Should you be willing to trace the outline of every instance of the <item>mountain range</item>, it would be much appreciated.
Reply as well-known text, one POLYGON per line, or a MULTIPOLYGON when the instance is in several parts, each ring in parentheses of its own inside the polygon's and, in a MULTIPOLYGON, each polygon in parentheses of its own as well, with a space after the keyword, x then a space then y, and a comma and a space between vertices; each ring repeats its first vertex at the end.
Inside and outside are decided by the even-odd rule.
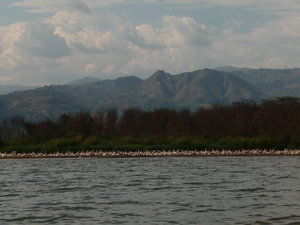
POLYGON ((144 109, 148 109, 160 107, 177 108, 186 107, 194 109, 205 105, 218 103, 227 104, 231 102, 246 99, 259 100, 267 96, 256 87, 233 74, 226 72, 207 69, 189 72, 173 75, 161 70, 156 72, 147 79, 143 80, 133 76, 123 77, 113 80, 99 80, 92 82, 72 83, 68 85, 52 85, 30 90, 16 92, 0 96, 0 114, 2 119, 16 115, 22 116, 29 120, 39 120, 47 118, 56 118, 62 114, 67 112, 84 111, 93 111, 112 108, 124 109, 132 107, 138 107, 144 109))
POLYGON ((224 67, 213 70, 211 69, 206 69, 182 73, 173 75, 161 70, 157 71, 147 79, 143 79, 133 76, 122 77, 112 80, 100 80, 96 78, 85 78, 74 81, 65 85, 51 85, 24 91, 19 91, 0 96, 0 118, 2 119, 17 115, 25 117, 27 120, 36 121, 48 118, 53 119, 58 118, 61 114, 70 112, 85 111, 94 112, 98 110, 104 110, 112 108, 124 109, 133 107, 137 107, 143 109, 151 109, 161 107, 178 109, 184 107, 195 109, 212 104, 228 104, 232 102, 244 100, 250 100, 259 101, 278 94, 282 89, 283 93, 287 90, 293 93, 297 96, 298 90, 293 87, 300 84, 298 80, 300 71, 284 71, 280 76, 280 71, 274 70, 255 70, 243 68, 224 67), (288 84, 293 81, 294 86, 288 84))
POLYGON ((263 68, 259 69, 244 68, 228 67, 221 67, 216 69, 217 70, 234 74, 242 79, 246 80, 248 82, 253 84, 259 88, 269 96, 274 97, 287 96, 300 97, 300 68, 286 69, 267 69, 263 68))

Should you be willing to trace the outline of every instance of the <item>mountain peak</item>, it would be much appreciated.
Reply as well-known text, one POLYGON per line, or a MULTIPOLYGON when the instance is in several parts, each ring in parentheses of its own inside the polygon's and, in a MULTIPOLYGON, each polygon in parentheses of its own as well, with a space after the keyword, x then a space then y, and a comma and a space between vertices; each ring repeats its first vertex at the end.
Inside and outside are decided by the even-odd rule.
POLYGON ((152 75, 156 75, 165 74, 167 73, 163 70, 158 70, 152 75))
POLYGON ((158 70, 146 80, 145 81, 142 86, 142 93, 147 96, 149 96, 152 98, 167 98, 174 95, 174 76, 162 70, 158 70))
POLYGON ((169 76, 171 75, 163 70, 157 70, 154 74, 149 77, 149 79, 154 78, 162 78, 168 76, 169 76))

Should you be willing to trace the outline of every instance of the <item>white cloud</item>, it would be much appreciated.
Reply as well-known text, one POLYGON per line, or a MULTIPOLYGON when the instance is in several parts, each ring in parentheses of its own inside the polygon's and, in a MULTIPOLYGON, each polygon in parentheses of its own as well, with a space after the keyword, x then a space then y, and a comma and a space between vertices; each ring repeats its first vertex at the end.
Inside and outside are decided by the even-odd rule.
MULTIPOLYGON (((105 76, 125 74, 148 75, 158 69, 163 69, 173 73, 223 65, 262 67, 272 67, 299 66, 298 60, 300 49, 298 43, 300 36, 300 17, 296 15, 283 16, 275 21, 268 22, 247 33, 238 34, 233 30, 221 30, 207 26, 191 17, 164 15, 157 23, 132 24, 122 17, 111 14, 102 14, 90 13, 89 8, 94 4, 110 4, 106 1, 77 1, 72 5, 70 1, 58 0, 49 1, 31 0, 25 0, 14 4, 24 7, 33 8, 37 10, 51 10, 55 12, 50 18, 42 19, 33 22, 19 23, 4 27, 0 27, 0 80, 7 81, 9 76, 12 81, 33 81, 37 83, 50 82, 65 82, 89 74, 105 76)), ((237 1, 221 1, 214 0, 210 4, 253 4, 253 0, 237 1)), ((187 0, 185 4, 210 2, 204 0, 192 1, 187 0)), ((287 0, 285 7, 289 8, 295 1, 287 0)), ((265 4, 271 1, 265 0, 265 4)), ((279 5, 279 1, 273 0, 279 5)))
POLYGON ((209 48, 211 40, 213 39, 213 31, 202 24, 200 24, 191 18, 187 17, 164 16, 160 26, 155 26, 148 24, 139 25, 134 28, 134 37, 130 47, 135 54, 134 56, 124 69, 125 72, 138 70, 139 71, 150 71, 156 69, 165 69, 171 72, 179 72, 185 70, 198 68, 205 63, 206 65, 210 65, 213 60, 207 58, 199 57, 199 54, 209 48))
POLYGON ((15 68, 17 64, 17 63, 21 61, 20 52, 15 45, 16 42, 20 40, 22 34, 25 30, 26 24, 24 23, 17 23, 6 27, 0 27, 0 46, 2 50, 0 59, 0 68, 11 69, 15 68))
POLYGON ((187 17, 164 16, 162 19, 162 27, 155 27, 149 24, 145 24, 141 25, 135 27, 136 40, 141 44, 150 48, 180 47, 188 45, 195 45, 199 46, 204 45, 209 45, 210 30, 203 25, 196 22, 194 19, 187 17))
POLYGON ((91 11, 87 4, 80 0, 50 0, 52 1, 46 0, 22 0, 24 1, 20 1, 12 3, 11 6, 15 7, 19 7, 27 9, 27 11, 34 13, 46 13, 50 12, 54 13, 63 10, 73 11, 82 13, 86 14, 90 14, 92 12, 91 11))
POLYGON ((18 23, 5 27, 0 27, 0 48, 2 48, 2 52, 0 55, 0 76, 1 80, 9 81, 17 83, 26 83, 28 84, 38 82, 47 81, 46 74, 49 68, 58 68, 57 59, 55 58, 67 55, 68 51, 69 51, 65 44, 64 40, 53 34, 53 29, 50 24, 39 22, 35 22, 31 23, 18 23), (10 76, 10 80, 6 78, 10 76), (43 72, 45 76, 42 76, 43 72))
POLYGON ((254 0, 183 0, 185 1, 179 0, 166 0, 162 1, 158 0, 151 0, 154 2, 163 4, 167 4, 171 7, 177 8, 181 8, 192 9, 199 8, 222 7, 242 7, 254 10, 258 10, 267 12, 272 13, 280 13, 285 14, 289 11, 295 11, 300 9, 300 4, 299 0, 264 0, 260 1, 254 0))
POLYGON ((1 76, 0 77, 0 81, 3 82, 9 82, 13 79, 12 78, 11 76, 7 76, 3 75, 1 76))
POLYGON ((300 36, 300 16, 284 18, 276 21, 269 22, 247 34, 230 34, 222 38, 215 42, 213 51, 214 55, 213 57, 224 64, 231 65, 241 65, 255 67, 269 67, 273 68, 284 67, 299 67, 298 57, 300 50, 300 46, 298 45, 300 36))
POLYGON ((96 15, 83 15, 79 13, 62 11, 55 14, 48 22, 52 24, 56 27, 55 34, 56 34, 65 39, 69 46, 74 46, 77 50, 89 53, 105 53, 107 54, 113 51, 118 52, 127 51, 127 41, 125 36, 127 35, 130 29, 130 25, 125 22, 117 16, 109 15, 98 16, 96 15))
POLYGON ((84 72, 88 74, 92 74, 96 72, 99 68, 97 67, 99 66, 93 63, 88 63, 90 64, 86 64, 84 68, 84 72))
POLYGON ((23 0, 16 2, 12 3, 11 6, 19 7, 24 8, 31 12, 57 12, 61 10, 72 10, 79 11, 87 13, 89 12, 89 7, 105 6, 112 5, 119 3, 128 4, 153 3, 167 6, 173 8, 206 8, 218 6, 239 7, 249 7, 254 9, 258 9, 266 11, 279 11, 284 12, 287 10, 295 11, 295 10, 300 8, 299 0, 265 0, 261 1, 253 0, 190 0, 134 0, 91 0, 87 1, 75 0, 32 0, 23 0))

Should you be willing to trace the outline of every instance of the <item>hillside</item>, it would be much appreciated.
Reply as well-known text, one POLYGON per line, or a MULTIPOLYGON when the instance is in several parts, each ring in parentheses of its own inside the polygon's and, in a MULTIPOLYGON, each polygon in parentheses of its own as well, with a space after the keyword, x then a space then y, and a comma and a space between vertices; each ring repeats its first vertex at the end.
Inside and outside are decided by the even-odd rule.
POLYGON ((225 72, 218 72, 214 70, 206 69, 192 72, 183 73, 175 75, 172 75, 163 71, 158 71, 149 78, 143 82, 141 89, 141 95, 147 98, 162 100, 173 103, 176 107, 186 107, 195 108, 209 104, 225 104, 246 99, 249 100, 249 99, 257 101, 267 97, 264 93, 254 86, 232 74, 225 72))
POLYGON ((63 113, 83 110, 93 112, 100 109, 108 109, 114 107, 120 109, 124 109, 132 107, 138 107, 144 109, 148 109, 160 107, 176 108, 187 107, 193 109, 210 104, 220 103, 225 104, 246 99, 257 101, 267 97, 264 93, 254 86, 234 75, 230 73, 206 69, 173 75, 163 71, 158 71, 145 80, 133 76, 127 77, 123 77, 113 80, 106 80, 74 86, 72 85, 53 85, 26 91, 18 92, 0 96, 0 114, 2 119, 16 115, 24 116, 27 120, 40 120, 46 118, 56 118, 63 113))
POLYGON ((229 67, 221 67, 216 69, 216 70, 225 72, 229 72, 253 84, 258 87, 267 94, 272 97, 289 96, 300 97, 300 68, 290 69, 262 69, 264 68, 258 69, 243 68, 229 67))

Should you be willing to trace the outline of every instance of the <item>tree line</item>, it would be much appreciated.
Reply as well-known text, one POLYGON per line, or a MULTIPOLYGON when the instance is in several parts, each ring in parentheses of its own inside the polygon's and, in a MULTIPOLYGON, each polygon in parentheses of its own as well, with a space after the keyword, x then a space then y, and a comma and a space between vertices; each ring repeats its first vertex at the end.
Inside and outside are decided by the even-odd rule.
POLYGON ((300 137, 300 98, 282 97, 270 100, 265 100, 260 104, 250 101, 236 102, 226 106, 222 105, 215 105, 193 111, 186 109, 176 110, 164 108, 155 109, 147 111, 135 108, 127 109, 120 113, 117 109, 112 109, 105 111, 100 110, 93 114, 86 112, 71 113, 61 115, 59 119, 55 120, 48 119, 34 123, 27 122, 21 117, 15 117, 3 120, 0 124, 0 141, 5 142, 20 137, 29 139, 40 142, 63 137, 76 137, 74 136, 111 138, 126 137, 193 137, 215 138, 224 137, 259 137, 263 136, 276 137, 300 137))

